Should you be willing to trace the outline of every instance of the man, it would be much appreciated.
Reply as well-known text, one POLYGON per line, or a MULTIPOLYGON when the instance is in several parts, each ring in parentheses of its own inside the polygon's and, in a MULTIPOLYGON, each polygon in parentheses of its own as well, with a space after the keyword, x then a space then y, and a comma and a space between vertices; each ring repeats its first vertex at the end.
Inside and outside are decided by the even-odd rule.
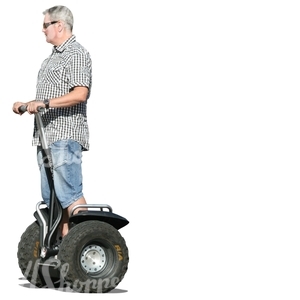
MULTIPOLYGON (((18 109, 21 105, 26 105, 28 114, 36 114, 39 106, 46 108, 42 115, 46 137, 52 154, 53 166, 53 177, 56 194, 63 207, 63 217, 61 227, 62 238, 68 233, 68 220, 73 207, 79 204, 86 204, 82 189, 82 172, 81 165, 82 151, 89 150, 89 134, 86 111, 87 101, 91 93, 92 77, 92 64, 90 56, 86 49, 78 43, 72 32, 73 26, 73 14, 66 6, 54 6, 44 11, 43 31, 47 42, 53 45, 52 53, 42 64, 38 74, 36 94, 35 100, 27 102, 15 102, 12 109, 16 114, 21 114, 18 109)), ((35 124, 33 136, 33 145, 37 147, 37 155, 41 176, 41 187, 43 200, 49 207, 50 191, 45 169, 38 131, 35 124)))

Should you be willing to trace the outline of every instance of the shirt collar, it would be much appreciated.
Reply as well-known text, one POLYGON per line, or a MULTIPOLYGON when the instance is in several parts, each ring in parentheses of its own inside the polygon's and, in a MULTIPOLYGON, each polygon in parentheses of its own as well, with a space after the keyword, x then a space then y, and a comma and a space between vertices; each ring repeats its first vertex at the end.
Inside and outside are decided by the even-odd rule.
POLYGON ((75 35, 72 35, 70 38, 65 41, 60 45, 58 46, 54 46, 53 49, 54 52, 62 52, 72 43, 76 41, 76 39, 75 35))

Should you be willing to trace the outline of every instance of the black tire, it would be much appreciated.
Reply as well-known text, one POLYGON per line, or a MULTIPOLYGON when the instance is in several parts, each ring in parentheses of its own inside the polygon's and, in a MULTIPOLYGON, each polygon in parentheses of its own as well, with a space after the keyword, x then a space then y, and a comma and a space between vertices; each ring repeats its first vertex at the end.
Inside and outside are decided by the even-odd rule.
POLYGON ((43 287, 44 283, 39 273, 39 266, 38 266, 40 259, 40 252, 39 229, 39 225, 35 222, 29 225, 25 231, 22 235, 20 241, 18 245, 18 250, 17 255, 18 259, 18 263, 22 273, 29 282, 37 287, 43 287))
POLYGON ((114 289, 122 280, 127 271, 129 259, 127 247, 125 241, 117 229, 107 223, 95 220, 91 220, 80 223, 72 228, 64 238, 60 246, 58 257, 61 263, 61 274, 64 275, 65 283, 75 291, 83 293, 106 293, 114 289))

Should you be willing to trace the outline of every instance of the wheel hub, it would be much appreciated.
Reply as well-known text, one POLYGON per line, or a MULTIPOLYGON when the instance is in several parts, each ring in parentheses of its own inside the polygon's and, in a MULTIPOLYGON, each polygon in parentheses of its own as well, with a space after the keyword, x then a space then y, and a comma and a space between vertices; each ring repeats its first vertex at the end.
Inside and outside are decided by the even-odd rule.
POLYGON ((102 270, 104 267, 106 263, 106 258, 105 251, 98 245, 89 245, 84 248, 81 255, 81 264, 82 268, 87 272, 85 273, 96 273, 102 270))

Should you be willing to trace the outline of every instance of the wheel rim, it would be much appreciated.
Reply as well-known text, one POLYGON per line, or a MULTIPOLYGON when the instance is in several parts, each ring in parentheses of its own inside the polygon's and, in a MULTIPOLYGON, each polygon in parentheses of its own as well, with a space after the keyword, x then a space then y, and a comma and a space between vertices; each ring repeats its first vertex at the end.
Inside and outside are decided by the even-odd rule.
POLYGON ((87 245, 83 250, 81 254, 81 265, 82 267, 86 272, 87 273, 91 274, 100 272, 105 266, 107 261, 105 252, 103 248, 98 245, 87 245))

